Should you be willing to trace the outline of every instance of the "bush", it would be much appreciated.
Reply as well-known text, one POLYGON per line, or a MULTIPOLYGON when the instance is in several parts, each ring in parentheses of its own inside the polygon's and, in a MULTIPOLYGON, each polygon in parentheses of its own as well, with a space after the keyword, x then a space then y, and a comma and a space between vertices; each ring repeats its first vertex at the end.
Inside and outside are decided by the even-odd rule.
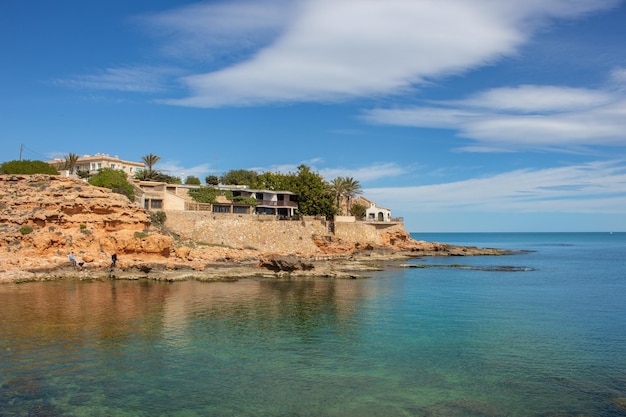
POLYGON ((20 160, 22 161, 14 160, 0 164, 0 174, 25 174, 29 175, 36 174, 40 174, 59 175, 59 171, 51 165, 45 162, 37 160, 20 160))
POLYGON ((30 233, 34 231, 33 227, 28 225, 23 225, 19 230, 19 232, 23 235, 29 234, 30 233))
POLYGON ((243 204, 252 206, 256 206, 258 203, 256 199, 251 197, 250 197, 237 196, 232 199, 233 203, 243 204))
POLYGON ((203 188, 193 189, 188 191, 189 196, 195 201, 201 203, 216 203, 216 199, 220 191, 211 187, 201 187, 203 188))
POLYGON ((190 175, 186 177, 185 184, 190 185, 199 185, 201 184, 200 179, 194 176, 190 175))
POLYGON ((108 168, 103 168, 95 176, 91 177, 88 181, 91 185, 103 187, 111 189, 113 192, 127 196, 130 201, 134 201, 134 191, 132 185, 128 182, 126 174, 120 170, 115 170, 108 168))
POLYGON ((166 219, 166 213, 162 211, 158 211, 154 212, 150 212, 150 219, 152 224, 156 226, 160 226, 163 225, 166 219))

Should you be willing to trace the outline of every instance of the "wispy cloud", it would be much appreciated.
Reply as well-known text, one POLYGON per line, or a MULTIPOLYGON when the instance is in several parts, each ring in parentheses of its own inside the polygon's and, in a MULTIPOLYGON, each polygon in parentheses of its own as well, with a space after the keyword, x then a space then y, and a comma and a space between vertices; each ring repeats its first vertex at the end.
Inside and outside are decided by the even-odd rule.
POLYGON ((459 136, 472 139, 475 143, 461 149, 466 151, 485 152, 527 150, 570 150, 577 147, 601 145, 626 146, 623 134, 626 129, 626 95, 614 89, 598 90, 565 87, 525 85, 513 88, 499 88, 480 93, 463 100, 434 102, 430 106, 388 109, 376 109, 364 112, 363 117, 371 123, 457 130, 459 136))
POLYGON ((351 177, 363 183, 385 178, 389 179, 395 177, 400 176, 407 173, 408 169, 404 167, 400 166, 395 163, 376 163, 374 164, 354 169, 342 168, 329 168, 323 169, 319 172, 328 180, 339 177, 351 177))
POLYGON ((205 163, 195 166, 188 167, 181 165, 179 161, 160 161, 155 165, 155 169, 172 176, 179 177, 185 177, 192 175, 198 178, 203 182, 207 175, 216 175, 216 171, 207 163, 205 163))
POLYGON ((225 55, 237 57, 243 52, 265 45, 275 38, 288 23, 298 2, 287 0, 233 0, 219 3, 207 2, 190 5, 164 12, 148 14, 136 17, 133 21, 146 29, 151 34, 162 41, 161 51, 171 57, 204 61, 216 59, 225 55))
POLYGON ((501 57, 515 54, 518 48, 532 37, 537 27, 553 19, 578 17, 590 12, 604 10, 617 4, 618 0, 549 0, 521 2, 517 0, 448 0, 444 2, 421 0, 305 0, 290 2, 296 6, 283 8, 284 2, 258 0, 198 6, 161 14, 152 18, 152 25, 165 25, 180 50, 186 50, 187 40, 209 53, 211 48, 225 39, 247 47, 246 34, 268 31, 279 31, 269 42, 240 61, 211 72, 186 76, 182 80, 190 92, 187 97, 165 101, 172 104, 199 107, 235 106, 304 101, 331 101, 403 93, 431 79, 462 72, 491 63, 501 57), (260 26, 252 16, 251 10, 271 6, 267 27, 260 26))
POLYGON ((256 167, 250 169, 260 173, 269 172, 283 173, 284 174, 297 172, 297 167, 302 164, 309 166, 313 171, 318 173, 328 181, 338 177, 352 177, 362 183, 373 181, 380 179, 396 177, 406 174, 410 168, 400 166, 395 163, 375 163, 365 166, 352 168, 338 167, 319 167, 320 164, 324 162, 321 158, 310 159, 297 164, 292 164, 272 165, 268 167, 256 167))
POLYGON ((138 93, 163 93, 168 91, 168 81, 172 76, 181 75, 180 71, 172 68, 168 68, 120 66, 103 69, 93 74, 79 75, 62 79, 57 79, 56 83, 63 86, 91 90, 109 90, 138 93))
POLYGON ((626 214, 626 161, 613 161, 593 162, 570 166, 532 170, 528 169, 512 171, 490 176, 448 183, 421 186, 365 189, 367 197, 383 205, 394 207, 394 211, 401 213, 438 212, 462 212, 475 211, 508 213, 506 214, 541 212, 626 214))

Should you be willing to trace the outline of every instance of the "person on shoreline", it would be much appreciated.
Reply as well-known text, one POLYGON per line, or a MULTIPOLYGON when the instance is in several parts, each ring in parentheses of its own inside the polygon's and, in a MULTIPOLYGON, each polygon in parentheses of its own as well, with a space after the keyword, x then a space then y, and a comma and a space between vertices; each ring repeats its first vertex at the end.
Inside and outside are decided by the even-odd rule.
POLYGON ((111 262, 112 260, 111 267, 111 268, 115 268, 116 266, 117 258, 117 254, 115 253, 114 252, 111 256, 111 262))
POLYGON ((76 260, 73 254, 73 252, 70 252, 68 256, 69 259, 73 267, 76 268, 77 265, 76 260))

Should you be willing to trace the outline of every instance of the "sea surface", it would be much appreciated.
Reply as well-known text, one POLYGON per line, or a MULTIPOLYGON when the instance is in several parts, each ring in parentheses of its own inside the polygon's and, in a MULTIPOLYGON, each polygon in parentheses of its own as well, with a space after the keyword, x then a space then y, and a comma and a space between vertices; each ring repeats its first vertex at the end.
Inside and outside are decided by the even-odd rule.
POLYGON ((0 416, 359 416, 482 416, 577 416, 626 417, 626 233, 466 234, 413 234, 415 239, 526 251, 515 255, 498 257, 425 258, 408 261, 419 268, 401 267, 402 262, 387 262, 384 270, 358 280, 307 279, 277 280, 252 278, 236 282, 64 281, 0 285, 0 416))

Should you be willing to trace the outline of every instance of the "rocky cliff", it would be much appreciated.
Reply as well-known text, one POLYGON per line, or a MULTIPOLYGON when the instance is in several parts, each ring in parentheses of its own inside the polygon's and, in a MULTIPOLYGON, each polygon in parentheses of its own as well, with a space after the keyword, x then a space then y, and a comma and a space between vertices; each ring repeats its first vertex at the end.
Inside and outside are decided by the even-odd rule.
MULTIPOLYGON (((0 175, 0 282, 27 279, 39 279, 51 276, 70 276, 80 272, 81 276, 110 273, 111 254, 118 254, 117 272, 131 269, 144 272, 152 270, 188 270, 205 272, 210 267, 236 266, 247 265, 254 269, 270 264, 272 270, 286 262, 272 262, 273 257, 289 256, 327 261, 332 258, 354 259, 355 254, 365 252, 367 257, 374 258, 373 251, 382 251, 384 257, 390 258, 390 251, 408 253, 412 256, 431 255, 466 255, 499 254, 475 248, 460 248, 438 243, 417 242, 399 225, 382 229, 366 238, 363 232, 351 230, 341 234, 328 232, 326 226, 316 228, 305 222, 266 224, 249 226, 253 219, 221 221, 218 226, 206 224, 220 219, 196 218, 194 214, 186 214, 187 220, 174 216, 166 222, 177 234, 177 239, 151 225, 149 214, 122 195, 114 193, 108 189, 92 186, 81 180, 58 176, 42 175, 0 175), (78 269, 72 268, 68 258, 69 253, 73 253, 81 265, 78 269)), ((329 275, 318 267, 298 268, 316 275, 329 275)), ((252 273, 248 269, 240 271, 243 275, 252 273)))
POLYGON ((92 186, 81 180, 57 176, 43 175, 0 175, 0 256, 3 268, 17 267, 27 269, 45 268, 55 264, 65 264, 69 253, 73 252, 80 262, 89 263, 99 266, 109 264, 111 254, 137 254, 158 257, 169 257, 173 239, 153 229, 147 211, 130 203, 127 198, 108 189, 92 186))

